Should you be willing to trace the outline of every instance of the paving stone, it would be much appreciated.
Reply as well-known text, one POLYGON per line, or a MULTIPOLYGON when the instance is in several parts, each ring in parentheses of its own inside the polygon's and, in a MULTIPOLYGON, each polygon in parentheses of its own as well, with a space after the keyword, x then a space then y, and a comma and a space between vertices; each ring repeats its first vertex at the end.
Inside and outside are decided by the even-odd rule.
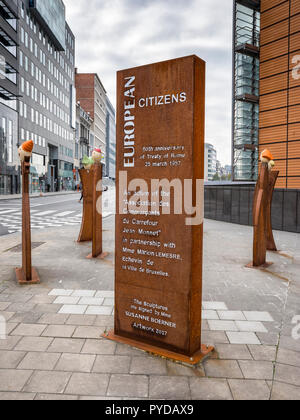
POLYGON ((236 321, 240 320, 241 321, 246 320, 246 319, 242 311, 217 311, 218 315, 221 320, 229 320, 236 321))
POLYGON ((109 375, 102 374, 88 373, 74 373, 72 376, 65 392, 67 394, 84 396, 85 395, 92 395, 105 396, 109 380, 109 375))
POLYGON ((112 313, 113 308, 109 306, 89 306, 86 311, 86 314, 89 315, 111 315, 112 313))
POLYGON ((75 326, 65 325, 49 325, 45 330, 42 335, 43 336, 47 337, 66 338, 71 338, 74 332, 76 327, 75 326))
POLYGON ((7 309, 8 312, 29 312, 33 310, 36 306, 36 304, 34 303, 12 303, 7 309))
POLYGON ((63 353, 58 363, 54 369, 59 371, 76 372, 87 372, 85 373, 91 372, 93 366, 95 361, 96 355, 73 354, 69 353, 63 353))
POLYGON ((71 376, 71 373, 52 371, 54 372, 44 371, 36 371, 30 379, 24 388, 24 392, 29 392, 57 394, 62 394, 66 387, 71 376))
POLYGON ((281 348, 293 351, 300 351, 300 340, 296 340, 291 337, 281 335, 280 340, 279 346, 280 350, 281 348))
POLYGON ((206 376, 214 378, 243 378, 243 376, 237 361, 229 360, 207 360, 203 363, 206 374, 206 376))
POLYGON ((29 352, 18 366, 18 369, 22 369, 27 370, 27 369, 34 370, 42 370, 46 371, 49 370, 53 370, 56 364, 60 357, 60 354, 56 353, 45 353, 29 352))
POLYGON ((69 317, 66 323, 67 325, 82 326, 93 326, 96 320, 96 316, 94 315, 69 315, 69 317))
POLYGON ((224 302, 206 302, 204 301, 202 305, 202 306, 204 310, 224 310, 224 311, 228 310, 228 309, 224 302))
POLYGON ((48 352, 61 353, 72 353, 79 354, 84 344, 85 340, 81 339, 75 339, 59 338, 55 338, 49 348, 48 347, 48 352))
POLYGON ((262 345, 271 346, 277 346, 279 341, 279 334, 277 333, 272 333, 268 332, 270 333, 256 333, 257 336, 259 340, 262 345))
POLYGON ((269 322, 273 322, 274 320, 271 315, 267 312, 248 311, 244 311, 243 313, 248 321, 254 321, 269 322))
POLYGON ((114 298, 114 291, 98 291, 95 296, 96 298, 100 297, 101 298, 114 298))
POLYGON ((100 339, 87 339, 81 353, 86 354, 112 355, 115 353, 116 347, 116 343, 113 342, 108 340, 100 339))
POLYGON ((38 323, 45 324, 59 325, 63 325, 67 322, 69 315, 65 314, 59 314, 45 313, 47 314, 43 314, 39 320, 38 323))
POLYGON ((34 400, 36 394, 32 393, 11 392, 0 392, 0 400, 3 401, 20 401, 24 400, 25 401, 34 400))
POLYGON ((37 337, 41 336, 41 335, 47 326, 42 324, 38 325, 39 324, 19 324, 19 326, 15 329, 11 335, 37 337))
POLYGON ((210 310, 203 310, 202 313, 202 319, 205 320, 219 320, 219 317, 216 311, 210 310))
POLYGON ((2 320, 3 318, 8 322, 15 314, 15 312, 8 312, 5 311, 1 312, 1 314, 2 320))
POLYGON ((128 356, 105 355, 98 355, 95 362, 93 369, 93 372, 98 373, 118 373, 122 374, 125 373, 129 373, 131 358, 128 356))
POLYGON ((208 322, 210 330, 215 331, 238 331, 238 329, 234 321, 213 320, 209 320, 208 322))
POLYGON ((148 398, 148 377, 143 375, 127 375, 113 374, 110 380, 107 392, 107 396, 112 397, 119 397, 148 398))
POLYGON ((7 336, 5 340, 0 340, 0 350, 12 350, 17 344, 21 339, 21 337, 19 336, 7 336))
POLYGON ((246 345, 242 345, 222 344, 217 344, 215 347, 215 351, 217 352, 220 359, 231 360, 252 360, 252 357, 246 345))
POLYGON ((54 394, 37 394, 35 398, 36 401, 62 401, 66 400, 67 401, 71 401, 78 400, 78 396, 67 395, 63 394, 64 395, 54 394))
POLYGON ((8 322, 6 325, 6 335, 13 335, 12 333, 15 331, 19 324, 20 323, 14 323, 8 322))
POLYGON ((191 396, 188 378, 182 377, 153 376, 151 376, 150 378, 149 393, 149 397, 152 399, 179 400, 187 400, 191 398, 191 396))
POLYGON ((12 303, 13 302, 0 302, 0 311, 5 311, 12 303))
POLYGON ((50 345, 53 339, 52 338, 40 337, 23 337, 18 343, 15 348, 15 350, 21 351, 25 351, 30 352, 28 351, 37 352, 43 352, 47 350, 47 349, 50 345))
POLYGON ((49 292, 49 296, 70 296, 73 292, 73 290, 56 289, 53 289, 53 290, 49 292))
POLYGON ((300 368, 298 367, 291 366, 280 364, 276 364, 275 371, 275 381, 281 382, 285 382, 285 383, 297 386, 300 386, 300 368))
POLYGON ((196 377, 205 377, 205 372, 202 366, 200 365, 196 367, 190 367, 171 361, 167 360, 166 362, 167 374, 169 376, 175 376, 196 377))
POLYGON ((104 298, 87 297, 83 297, 81 298, 80 299, 79 304, 85 305, 100 306, 103 304, 104 300, 104 298))
POLYGON ((203 331, 202 334, 202 343, 204 343, 208 345, 212 345, 220 343, 220 344, 224 344, 229 343, 229 341, 225 333, 226 332, 218 331, 203 331))
POLYGON ((55 299, 54 304, 65 305, 75 305, 79 302, 80 298, 78 297, 64 296, 60 296, 55 299))
POLYGON ((115 354, 118 355, 138 356, 144 356, 146 353, 143 351, 132 347, 124 344, 117 343, 116 351, 115 354))
POLYGON ((190 386, 192 398, 194 400, 232 400, 232 396, 227 381, 223 379, 199 378, 190 378, 190 386))
POLYGON ((112 401, 121 400, 121 398, 111 397, 106 397, 88 396, 80 396, 79 400, 82 401, 106 401, 104 400, 112 401))
POLYGON ((228 338, 230 343, 233 344, 255 344, 259 346, 260 342, 258 338, 255 333, 251 332, 226 332, 228 338))
POLYGON ((103 327, 98 327, 89 326, 85 327, 77 327, 73 335, 74 338, 85 338, 96 339, 101 337, 101 334, 103 334, 105 330, 103 327))
POLYGON ((272 362, 266 361, 239 361, 239 364, 245 378, 248 379, 258 379, 271 380, 273 379, 274 369, 274 365, 272 362))
POLYGON ((236 321, 236 325, 237 325, 239 331, 246 332, 258 332, 267 333, 268 331, 261 322, 247 321, 236 321))
POLYGON ((271 362, 275 361, 276 357, 277 348, 274 346, 253 345, 249 345, 248 347, 254 359, 254 360, 261 361, 271 361, 271 362))
POLYGON ((31 324, 35 324, 38 323, 42 315, 41 313, 33 312, 27 312, 23 313, 19 312, 20 313, 15 313, 15 314, 9 321, 13 323, 31 324))
POLYGON ((0 353, 0 369, 13 369, 17 367, 20 362, 24 357, 26 353, 24 352, 1 350, 0 353))
POLYGON ((285 364, 295 366, 300 367, 300 352, 296 352, 284 349, 279 349, 278 352, 276 361, 281 364, 285 364))
POLYGON ((262 380, 243 380, 229 379, 228 382, 232 392, 234 400, 269 400, 270 396, 270 390, 266 382, 262 380))
POLYGON ((300 399, 300 387, 292 386, 294 385, 287 384, 280 382, 275 382, 277 381, 273 382, 273 387, 272 391, 271 400, 285 400, 283 401, 290 400, 299 401, 300 399))
POLYGON ((72 296, 79 297, 94 297, 96 293, 96 291, 94 290, 75 290, 74 292, 73 290, 72 296))
POLYGON ((131 362, 130 369, 130 374, 135 374, 156 375, 167 375, 167 371, 166 360, 165 360, 159 358, 155 358, 148 356, 144 357, 133 357, 131 362))
POLYGON ((32 300, 33 295, 29 294, 25 294, 23 293, 21 294, 16 293, 8 295, 8 301, 10 301, 12 303, 27 303, 31 298, 32 300))
POLYGON ((36 312, 44 314, 45 313, 58 313, 60 310, 62 306, 63 305, 55 304, 37 304, 34 309, 36 312))
POLYGON ((87 307, 86 305, 63 305, 59 311, 60 315, 61 314, 78 315, 86 313, 87 307))
POLYGON ((49 304, 53 303, 56 298, 55 296, 40 295, 36 295, 32 297, 30 301, 31 303, 40 304, 49 304))
POLYGON ((105 298, 103 304, 105 306, 114 306, 115 302, 114 298, 105 298))
POLYGON ((9 392, 17 392, 21 391, 28 380, 32 374, 32 371, 25 370, 27 371, 8 369, 0 369, 0 391, 9 392))
POLYGON ((100 315, 96 316, 96 319, 94 323, 95 326, 112 327, 114 326, 114 318, 113 316, 103 315, 100 315))

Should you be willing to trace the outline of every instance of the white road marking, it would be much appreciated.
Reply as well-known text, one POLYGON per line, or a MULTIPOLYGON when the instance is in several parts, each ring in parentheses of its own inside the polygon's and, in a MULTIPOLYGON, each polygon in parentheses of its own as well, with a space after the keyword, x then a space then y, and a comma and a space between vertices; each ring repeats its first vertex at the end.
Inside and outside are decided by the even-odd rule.
POLYGON ((55 213, 55 210, 49 210, 51 211, 47 211, 40 213, 36 213, 35 217, 36 216, 39 216, 37 217, 49 215, 55 213))
POLYGON ((56 214, 56 217, 64 217, 69 215, 75 213, 75 211, 67 211, 62 213, 56 214))

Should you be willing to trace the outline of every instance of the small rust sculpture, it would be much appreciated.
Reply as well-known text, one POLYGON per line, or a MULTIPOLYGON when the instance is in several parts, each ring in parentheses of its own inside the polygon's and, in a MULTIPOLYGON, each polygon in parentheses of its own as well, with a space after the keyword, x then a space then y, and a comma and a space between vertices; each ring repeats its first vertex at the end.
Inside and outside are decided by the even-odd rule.
POLYGON ((102 242, 102 166, 101 162, 102 156, 100 149, 96 149, 93 153, 93 158, 86 158, 83 163, 84 163, 85 169, 79 170, 83 191, 83 215, 81 228, 78 240, 80 242, 92 241, 92 253, 86 257, 90 259, 97 258, 104 258, 107 254, 103 253, 102 242))
POLYGON ((274 251, 278 251, 274 239, 272 230, 271 215, 272 200, 274 188, 280 171, 272 171, 274 164, 273 157, 268 150, 264 150, 261 155, 261 167, 254 195, 253 210, 253 225, 254 229, 253 248, 253 262, 248 265, 248 267, 266 267, 271 264, 266 262, 266 256, 267 250, 274 251))
POLYGON ((22 182, 22 257, 22 268, 16 268, 16 276, 18 283, 22 285, 27 284, 38 284, 40 281, 37 271, 32 266, 31 243, 31 235, 30 212, 29 187, 30 159, 33 148, 33 143, 31 140, 22 144, 18 151, 21 160, 22 182))

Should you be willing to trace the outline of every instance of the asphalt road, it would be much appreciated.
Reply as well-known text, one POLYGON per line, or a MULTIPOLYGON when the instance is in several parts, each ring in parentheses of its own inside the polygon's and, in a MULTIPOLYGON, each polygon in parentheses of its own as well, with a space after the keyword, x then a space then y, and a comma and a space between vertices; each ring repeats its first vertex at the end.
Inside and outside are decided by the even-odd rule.
MULTIPOLYGON (((72 223, 76 224, 80 223, 82 212, 82 202, 79 204, 80 193, 77 194, 31 198, 30 202, 31 206, 31 219, 32 229, 39 228, 46 228, 51 225, 51 222, 65 224, 72 223), (38 220, 38 224, 34 222, 38 220)), ((11 200, 0 200, 0 236, 6 235, 15 231, 19 231, 21 224, 21 219, 22 203, 21 199, 15 199, 11 200)), ((107 217, 114 214, 115 204, 115 188, 110 186, 108 191, 103 193, 103 217, 107 217)))

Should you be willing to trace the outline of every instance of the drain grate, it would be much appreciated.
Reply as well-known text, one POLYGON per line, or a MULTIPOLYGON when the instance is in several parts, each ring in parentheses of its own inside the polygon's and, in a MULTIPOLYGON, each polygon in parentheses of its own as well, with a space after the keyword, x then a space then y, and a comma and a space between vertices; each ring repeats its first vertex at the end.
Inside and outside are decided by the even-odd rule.
MULTIPOLYGON (((22 251, 22 244, 20 244, 16 246, 5 251, 6 252, 10 252, 21 253, 22 251)), ((32 242, 32 250, 37 248, 41 246, 47 242, 32 242)))

